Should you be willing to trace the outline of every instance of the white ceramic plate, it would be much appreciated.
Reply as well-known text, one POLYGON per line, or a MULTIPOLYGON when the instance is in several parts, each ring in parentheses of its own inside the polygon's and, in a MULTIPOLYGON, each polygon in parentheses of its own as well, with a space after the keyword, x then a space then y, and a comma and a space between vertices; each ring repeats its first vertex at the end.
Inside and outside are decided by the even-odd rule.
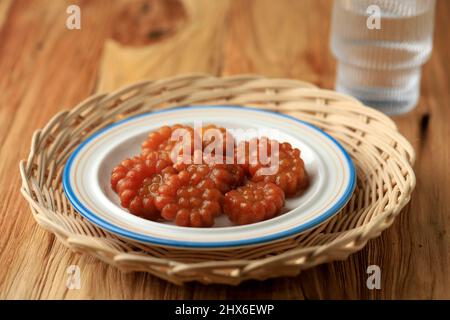
MULTIPOLYGON (((130 118, 116 123, 96 133, 80 145, 71 156, 66 164, 63 176, 63 188, 69 200, 77 211, 99 227, 123 237, 146 243, 172 247, 191 248, 226 248, 261 244, 292 236, 317 226, 336 214, 348 201, 354 189, 355 183, 355 170, 352 161, 341 145, 326 133, 309 124, 288 116, 262 110, 232 106, 190 106, 145 114, 130 118), (252 136, 268 136, 283 142, 286 141, 300 149, 311 182, 307 190, 299 196, 286 200, 286 213, 267 221, 243 226, 233 226, 225 215, 219 217, 212 228, 193 228, 181 227, 165 222, 153 222, 134 216, 121 207, 119 199, 110 186, 110 174, 113 168, 124 159, 140 153, 140 145, 149 132, 161 126, 179 123, 191 125, 200 121, 204 124, 215 124, 231 129, 254 129, 252 136)), ((250 137, 236 136, 237 140, 250 137)))

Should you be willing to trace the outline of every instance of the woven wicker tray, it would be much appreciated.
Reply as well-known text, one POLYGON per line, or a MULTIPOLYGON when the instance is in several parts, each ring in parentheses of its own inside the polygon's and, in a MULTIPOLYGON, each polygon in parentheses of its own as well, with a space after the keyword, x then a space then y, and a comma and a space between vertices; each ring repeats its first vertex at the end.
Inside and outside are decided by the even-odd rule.
POLYGON ((180 77, 140 82, 112 93, 93 96, 72 109, 58 114, 42 129, 36 131, 33 137, 29 157, 20 163, 22 182, 21 192, 29 203, 34 217, 41 226, 53 233, 68 247, 76 251, 90 254, 125 271, 145 271, 177 284, 193 280, 208 283, 237 284, 246 279, 260 279, 297 274, 302 270, 331 260, 344 259, 364 246, 368 240, 377 236, 390 225, 409 200, 415 184, 415 177, 411 166, 414 161, 414 150, 404 137, 398 133, 392 120, 381 113, 362 105, 353 98, 331 91, 319 89, 308 83, 292 80, 267 78, 256 76, 240 76, 221 78, 203 75, 190 75, 180 77), (254 247, 231 250, 196 250, 174 249, 145 245, 120 238, 97 227, 84 218, 71 207, 62 190, 61 175, 66 161, 73 149, 94 132, 120 119, 153 110, 192 104, 227 104, 249 106, 285 113, 309 122, 328 132, 343 145, 352 157, 357 169, 357 186, 352 198, 342 211, 326 223, 306 233, 274 243, 254 247))

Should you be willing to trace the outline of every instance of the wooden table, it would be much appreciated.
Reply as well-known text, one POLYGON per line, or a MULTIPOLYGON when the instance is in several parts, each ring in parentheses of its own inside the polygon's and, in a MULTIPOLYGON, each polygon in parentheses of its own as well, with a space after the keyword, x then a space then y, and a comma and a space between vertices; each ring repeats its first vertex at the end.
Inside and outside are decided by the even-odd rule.
POLYGON ((449 1, 438 0, 433 56, 423 69, 422 93, 419 105, 413 112, 395 119, 401 131, 412 143, 417 153, 416 173, 418 182, 412 201, 389 230, 345 261, 322 265, 304 272, 296 278, 282 278, 263 282, 249 281, 237 287, 213 285, 207 286, 194 283, 179 287, 143 273, 125 274, 91 257, 72 253, 36 224, 25 201, 20 195, 19 160, 27 156, 33 130, 42 127, 57 111, 70 107, 97 91, 110 90, 130 81, 148 77, 155 78, 190 72, 205 72, 218 75, 249 73, 302 79, 326 88, 334 88, 335 62, 328 48, 331 8, 331 1, 216 0, 160 1, 136 1, 131 4, 124 1, 0 0, 0 298, 52 299, 69 298, 121 299, 282 298, 292 299, 337 298, 351 299, 364 298, 415 298, 419 299, 450 298, 449 266, 450 188, 450 125, 450 51, 448 29, 449 1), (378 264, 382 273, 381 290, 370 290, 366 288, 367 265, 378 264), (67 6, 74 3, 81 7, 81 30, 66 29, 67 6), (68 290, 66 268, 74 263, 81 267, 81 290, 68 290))

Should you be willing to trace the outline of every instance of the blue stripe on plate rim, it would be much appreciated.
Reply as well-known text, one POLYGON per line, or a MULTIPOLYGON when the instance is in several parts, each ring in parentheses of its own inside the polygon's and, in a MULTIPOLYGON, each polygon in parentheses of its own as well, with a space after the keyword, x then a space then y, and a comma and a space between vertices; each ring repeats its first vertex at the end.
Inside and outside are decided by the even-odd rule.
POLYGON ((70 156, 65 166, 63 173, 63 189, 69 201, 77 211, 90 221, 105 230, 124 237, 141 242, 157 245, 182 248, 223 248, 255 245, 272 242, 278 240, 290 237, 317 226, 324 222, 330 218, 341 209, 342 209, 349 200, 356 186, 356 176, 354 164, 349 155, 340 143, 327 133, 312 124, 289 115, 277 113, 269 110, 264 110, 251 107, 231 105, 194 105, 192 106, 182 106, 145 113, 121 120, 106 127, 96 132, 78 146, 70 156), (349 182, 343 195, 333 206, 315 218, 303 224, 287 230, 269 235, 264 236, 251 239, 203 243, 205 242, 182 241, 159 238, 141 234, 118 227, 103 219, 98 217, 95 213, 86 208, 78 199, 74 193, 70 183, 70 172, 73 162, 77 155, 84 147, 87 144, 101 134, 117 126, 135 119, 155 114, 173 112, 185 109, 222 109, 243 109, 270 114, 274 116, 286 118, 305 125, 319 132, 333 142, 343 154, 346 160, 350 173, 349 182))

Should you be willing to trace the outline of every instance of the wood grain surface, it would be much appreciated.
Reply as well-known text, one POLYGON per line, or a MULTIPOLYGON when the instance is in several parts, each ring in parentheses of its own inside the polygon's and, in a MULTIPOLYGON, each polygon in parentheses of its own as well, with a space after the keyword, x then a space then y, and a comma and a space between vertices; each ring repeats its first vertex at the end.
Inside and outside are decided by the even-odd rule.
POLYGON ((25 201, 20 195, 19 160, 27 156, 33 131, 43 126, 56 112, 74 105, 97 91, 110 90, 135 80, 168 76, 191 72, 204 72, 216 75, 251 73, 305 80, 325 88, 334 88, 335 63, 328 46, 332 2, 328 0, 216 0, 190 0, 184 1, 144 0, 132 1, 0 0, 0 272, 0 299, 220 299, 224 298, 309 299, 425 299, 450 298, 450 256, 448 231, 450 226, 450 143, 450 51, 448 14, 450 10, 450 1, 439 0, 437 4, 434 49, 432 57, 423 69, 422 92, 419 105, 413 112, 394 118, 400 130, 412 143, 417 153, 416 172, 418 183, 411 202, 390 229, 347 260, 323 265, 306 271, 294 278, 281 278, 263 282, 249 281, 235 287, 192 283, 179 287, 144 273, 125 274, 89 256, 72 253, 36 224, 25 201), (77 3, 81 9, 81 30, 68 30, 65 25, 67 7, 77 3), (382 274, 380 291, 366 288, 367 267, 372 264, 380 265, 382 274), (67 267, 75 264, 81 268, 81 289, 67 290, 67 267))

